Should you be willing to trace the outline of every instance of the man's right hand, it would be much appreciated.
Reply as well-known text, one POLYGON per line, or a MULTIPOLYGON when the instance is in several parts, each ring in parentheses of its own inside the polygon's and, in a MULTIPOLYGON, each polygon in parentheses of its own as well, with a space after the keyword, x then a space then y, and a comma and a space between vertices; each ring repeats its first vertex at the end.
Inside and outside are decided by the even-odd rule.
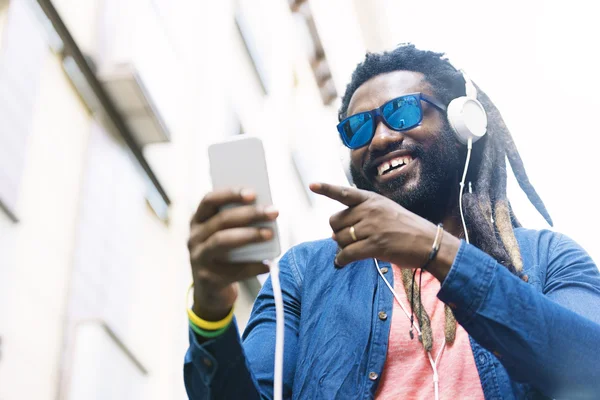
POLYGON ((225 189, 208 193, 201 202, 191 221, 190 238, 188 242, 194 285, 194 302, 193 311, 202 319, 215 321, 223 319, 230 311, 237 297, 237 282, 270 271, 264 263, 232 263, 228 261, 228 252, 248 244, 267 241, 274 237, 271 229, 250 226, 259 222, 273 221, 278 217, 278 211, 273 207, 254 206, 256 195, 251 189, 225 189), (221 209, 230 204, 240 205, 237 207, 221 209))

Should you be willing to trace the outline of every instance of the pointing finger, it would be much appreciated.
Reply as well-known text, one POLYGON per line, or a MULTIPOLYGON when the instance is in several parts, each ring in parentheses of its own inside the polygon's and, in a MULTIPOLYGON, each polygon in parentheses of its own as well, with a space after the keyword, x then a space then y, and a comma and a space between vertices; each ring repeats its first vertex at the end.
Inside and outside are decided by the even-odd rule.
POLYGON ((314 183, 310 185, 310 189, 315 193, 328 197, 341 203, 349 207, 355 206, 365 201, 370 197, 370 193, 366 191, 350 187, 346 187, 324 183, 314 183))

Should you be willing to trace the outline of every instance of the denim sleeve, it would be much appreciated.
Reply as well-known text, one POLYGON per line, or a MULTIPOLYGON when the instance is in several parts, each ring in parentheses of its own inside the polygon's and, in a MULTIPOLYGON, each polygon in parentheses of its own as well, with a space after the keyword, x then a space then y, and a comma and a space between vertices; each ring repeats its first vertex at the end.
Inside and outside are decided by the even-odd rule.
POLYGON ((598 365, 600 358, 600 274, 597 267, 585 251, 568 238, 557 235, 550 248, 544 290, 542 294, 514 275, 488 255, 475 247, 463 242, 452 267, 442 285, 438 297, 452 308, 458 321, 477 342, 495 355, 505 367, 513 380, 528 383, 548 396, 555 398, 597 398, 600 393, 600 369, 598 365))
MULTIPOLYGON (((215 339, 200 344, 194 332, 189 331, 190 345, 185 357, 184 372, 185 387, 190 400, 211 399, 248 399, 273 398, 273 377, 275 342, 275 307, 271 282, 269 277, 256 299, 248 326, 244 334, 244 341, 242 345, 235 321, 224 334, 215 339)), ((283 295, 286 327, 285 331, 284 388, 284 398, 291 398, 291 388, 294 372, 291 366, 295 365, 295 350, 300 312, 299 290, 297 283, 297 269, 293 260, 292 249, 280 260, 280 278, 283 295)))

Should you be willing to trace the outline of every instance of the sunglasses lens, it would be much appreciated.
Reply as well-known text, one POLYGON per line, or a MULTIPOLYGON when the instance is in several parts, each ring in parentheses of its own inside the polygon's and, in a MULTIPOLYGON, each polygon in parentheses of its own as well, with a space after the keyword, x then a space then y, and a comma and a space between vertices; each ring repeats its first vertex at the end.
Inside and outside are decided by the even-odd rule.
POLYGON ((338 125, 338 129, 346 146, 352 149, 356 149, 366 145, 371 139, 373 135, 373 119, 371 113, 360 113, 350 117, 338 125))
POLYGON ((384 105, 382 112, 384 118, 390 127, 399 130, 404 130, 412 128, 420 123, 422 115, 420 100, 417 96, 409 95, 391 101, 384 105))

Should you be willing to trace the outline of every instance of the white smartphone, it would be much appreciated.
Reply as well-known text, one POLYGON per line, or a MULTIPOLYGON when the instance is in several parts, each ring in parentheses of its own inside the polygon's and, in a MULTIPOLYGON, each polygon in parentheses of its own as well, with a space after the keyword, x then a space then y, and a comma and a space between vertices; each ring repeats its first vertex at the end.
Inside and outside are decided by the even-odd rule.
MULTIPOLYGON (((272 200, 263 144, 259 138, 244 134, 223 142, 211 145, 208 150, 209 156, 211 177, 214 190, 228 188, 249 188, 254 190, 256 194, 256 205, 263 206, 272 205, 272 200)), ((276 221, 255 224, 256 226, 271 228, 274 234, 272 241, 252 244, 233 250, 229 254, 229 261, 234 262, 256 262, 275 259, 280 253, 280 244, 276 221)), ((239 204, 226 207, 239 206, 239 204)))

